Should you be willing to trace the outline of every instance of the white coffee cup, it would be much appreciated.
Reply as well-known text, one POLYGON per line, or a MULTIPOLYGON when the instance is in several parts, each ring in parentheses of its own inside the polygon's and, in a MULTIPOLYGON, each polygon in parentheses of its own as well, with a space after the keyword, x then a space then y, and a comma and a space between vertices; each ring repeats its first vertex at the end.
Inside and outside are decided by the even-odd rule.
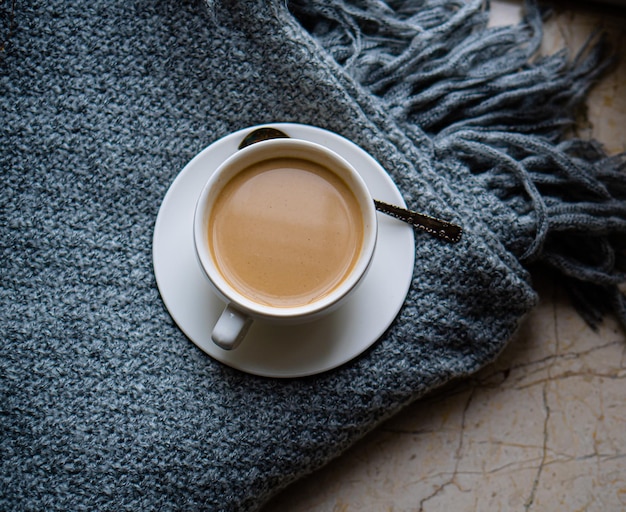
POLYGON ((322 145, 298 139, 275 139, 256 143, 236 152, 219 166, 206 183, 197 202, 193 225, 196 254, 203 270, 218 295, 227 303, 212 332, 212 340, 220 347, 226 350, 235 349, 243 339, 254 319, 267 322, 288 324, 315 320, 339 307, 361 283, 370 266, 376 245, 377 223, 374 203, 365 183, 356 170, 343 158, 322 145), (325 282, 327 273, 334 276, 334 283, 314 297, 303 301, 291 298, 292 289, 306 296, 306 282, 325 282), (280 238, 277 226, 288 225, 291 235, 280 238), (248 286, 249 282, 263 281, 271 290, 267 291, 261 286, 248 286), (317 201, 318 184, 321 192, 330 194, 317 201), (332 205, 336 214, 332 214, 321 203, 332 205), (293 251, 281 248, 290 245, 293 240, 293 251), (283 288, 288 289, 284 297, 280 297, 283 288), (305 245, 299 248, 300 238, 305 245), (268 260, 273 266, 264 266, 268 260), (299 275, 295 269, 303 268, 299 275))

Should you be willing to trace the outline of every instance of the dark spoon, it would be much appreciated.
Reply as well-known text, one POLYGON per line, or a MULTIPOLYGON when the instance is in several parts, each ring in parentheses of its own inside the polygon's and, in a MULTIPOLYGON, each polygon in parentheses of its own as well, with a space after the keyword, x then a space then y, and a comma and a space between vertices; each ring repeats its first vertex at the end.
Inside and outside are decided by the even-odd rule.
MULTIPOLYGON (((460 240, 462 233, 462 228, 455 224, 420 213, 387 203, 374 199, 376 210, 396 218, 447 242, 455 243, 460 240)), ((269 127, 263 127, 254 130, 244 137, 238 148, 242 149, 255 143, 266 140, 280 138, 290 138, 287 134, 277 129, 269 127)))

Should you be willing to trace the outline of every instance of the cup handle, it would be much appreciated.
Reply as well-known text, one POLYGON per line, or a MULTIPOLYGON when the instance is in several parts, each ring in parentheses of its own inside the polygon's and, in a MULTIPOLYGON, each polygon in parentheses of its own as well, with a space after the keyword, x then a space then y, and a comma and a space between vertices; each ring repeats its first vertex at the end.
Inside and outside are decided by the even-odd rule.
POLYGON ((251 317, 228 304, 219 318, 213 329, 211 337, 214 343, 224 350, 232 350, 236 348, 244 338, 248 330, 252 323, 251 317))

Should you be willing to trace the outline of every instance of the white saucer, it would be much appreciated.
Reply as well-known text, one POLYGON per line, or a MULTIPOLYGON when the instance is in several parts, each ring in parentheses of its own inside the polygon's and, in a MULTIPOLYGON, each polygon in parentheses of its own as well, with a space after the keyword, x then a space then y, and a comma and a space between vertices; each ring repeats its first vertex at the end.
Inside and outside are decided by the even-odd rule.
MULTIPOLYGON (((237 150, 237 145, 253 127, 229 135, 213 143, 190 161, 172 183, 159 210, 153 238, 153 263, 157 284, 164 303, 175 322, 190 340, 210 356, 227 365, 248 373, 270 377, 301 377, 326 371, 345 363, 363 352, 379 339, 395 318, 405 299, 412 279, 415 253, 413 227, 379 213, 379 229, 376 252, 369 273, 349 302, 325 318, 311 323, 293 326, 275 326, 255 321, 242 345, 234 351, 223 351, 210 340, 211 331, 225 304, 214 294, 196 259, 192 233, 193 215, 197 199, 204 184, 220 163, 237 150)), ((365 151, 341 136, 319 128, 295 124, 273 124, 290 136, 323 144, 348 160, 361 174, 374 198, 405 206, 400 192, 382 167, 365 151)))

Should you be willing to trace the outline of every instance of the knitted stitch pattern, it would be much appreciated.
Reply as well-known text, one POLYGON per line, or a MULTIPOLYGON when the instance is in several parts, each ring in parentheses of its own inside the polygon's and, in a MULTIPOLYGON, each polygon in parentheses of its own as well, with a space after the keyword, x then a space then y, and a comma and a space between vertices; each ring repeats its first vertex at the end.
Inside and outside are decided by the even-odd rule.
POLYGON ((256 510, 284 485, 324 464, 407 403, 453 378, 468 375, 495 358, 536 300, 524 263, 545 260, 579 281, 592 272, 588 285, 619 303, 614 292, 621 264, 614 247, 624 228, 623 180, 617 172, 621 161, 607 160, 593 144, 562 141, 563 126, 600 66, 597 52, 571 65, 562 54, 527 64, 539 37, 540 18, 531 4, 528 20, 518 27, 486 29, 486 13, 479 2, 395 2, 394 9, 376 0, 353 5, 342 2, 238 2, 69 0, 18 3, 14 16, 3 4, 2 27, 12 27, 0 57, 0 255, 0 510, 256 510), (412 208, 464 225, 463 241, 453 246, 418 232, 414 280, 404 306, 386 334, 365 354, 336 370, 308 378, 283 380, 254 377, 226 367, 200 352, 176 327, 159 298, 151 263, 151 240, 159 205, 178 172, 202 148, 236 129, 276 120, 317 125, 344 135, 371 153, 393 177, 412 208), (585 242, 586 262, 574 250, 564 231, 585 242), (569 197, 562 191, 575 182, 569 197))

